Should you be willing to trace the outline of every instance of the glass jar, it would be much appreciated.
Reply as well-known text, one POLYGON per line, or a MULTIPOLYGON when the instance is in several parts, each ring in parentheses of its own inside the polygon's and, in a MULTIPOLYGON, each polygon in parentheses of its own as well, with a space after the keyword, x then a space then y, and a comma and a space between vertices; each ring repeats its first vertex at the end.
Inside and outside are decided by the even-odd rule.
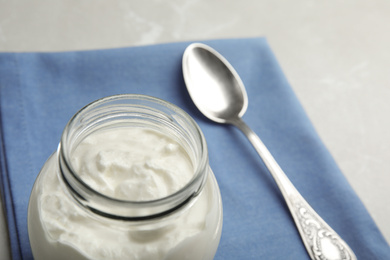
POLYGON ((58 260, 99 259, 213 259, 220 240, 222 225, 222 204, 219 188, 213 173, 209 167, 206 141, 200 129, 191 117, 179 108, 163 100, 143 95, 117 95, 98 100, 86 106, 74 115, 64 129, 58 149, 46 162, 36 180, 30 198, 28 212, 28 232, 33 255, 36 260, 56 259, 58 260), (193 176, 185 185, 174 192, 165 196, 146 200, 129 200, 105 194, 82 178, 74 166, 71 158, 77 147, 88 137, 101 131, 116 131, 130 128, 156 131, 174 140, 183 148, 193 167, 193 176))

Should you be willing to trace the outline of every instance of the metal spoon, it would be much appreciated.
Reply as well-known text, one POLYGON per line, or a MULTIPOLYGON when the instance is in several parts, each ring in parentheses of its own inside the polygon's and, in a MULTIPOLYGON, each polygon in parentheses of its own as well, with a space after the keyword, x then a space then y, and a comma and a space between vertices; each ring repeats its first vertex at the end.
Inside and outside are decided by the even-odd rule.
POLYGON ((241 118, 247 109, 248 101, 247 95, 243 84, 238 74, 225 58, 212 48, 206 45, 198 43, 194 43, 187 47, 183 56, 183 73, 186 85, 190 95, 196 106, 205 116, 214 121, 220 123, 232 124, 237 127, 245 134, 264 162, 278 186, 286 202, 298 229, 304 244, 311 259, 357 259, 353 252, 334 230, 313 210, 292 184, 258 136, 244 123, 241 118))

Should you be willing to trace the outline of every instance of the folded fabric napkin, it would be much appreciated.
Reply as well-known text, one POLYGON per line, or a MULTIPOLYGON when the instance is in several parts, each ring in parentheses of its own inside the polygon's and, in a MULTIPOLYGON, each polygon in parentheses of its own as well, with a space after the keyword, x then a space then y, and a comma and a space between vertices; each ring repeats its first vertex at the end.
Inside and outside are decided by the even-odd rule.
MULTIPOLYGON (((215 259, 309 259, 287 207, 276 185, 256 153, 244 136, 232 126, 215 124, 201 115, 193 104, 186 90, 182 75, 181 62, 183 52, 189 43, 174 43, 149 46, 90 51, 51 53, 0 53, 1 144, 0 157, 3 201, 6 207, 13 259, 32 259, 27 230, 27 210, 30 193, 35 179, 45 161, 56 148, 65 125, 72 115, 89 102, 112 94, 131 93, 151 95, 168 101, 184 109, 197 121, 204 133, 209 147, 210 164, 215 174, 221 190, 224 210, 224 217, 222 237, 215 259)), ((249 106, 244 119, 261 138, 299 191, 323 218, 352 248, 359 259, 390 259, 390 248, 360 201, 320 140, 284 76, 265 39, 260 38, 205 41, 228 59, 240 75, 246 87, 249 98, 249 106)))

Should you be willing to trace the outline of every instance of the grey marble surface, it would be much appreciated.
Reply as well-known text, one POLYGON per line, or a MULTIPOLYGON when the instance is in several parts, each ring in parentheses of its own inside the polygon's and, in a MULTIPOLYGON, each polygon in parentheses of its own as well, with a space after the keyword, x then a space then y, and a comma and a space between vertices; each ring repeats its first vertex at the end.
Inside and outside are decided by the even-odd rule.
MULTIPOLYGON (((151 44, 165 42, 218 38, 266 36, 294 90, 327 147, 371 214, 388 241, 390 240, 390 103, 390 0, 336 0, 322 1, 302 0, 288 1, 258 0, 226 1, 208 0, 173 0, 169 1, 155 0, 146 1, 124 0, 108 1, 98 0, 48 0, 18 1, 0 0, 0 51, 52 51, 94 49, 151 44)), ((1 217, 0 226, 0 259, 7 259, 7 238, 4 234, 5 226, 1 217)))

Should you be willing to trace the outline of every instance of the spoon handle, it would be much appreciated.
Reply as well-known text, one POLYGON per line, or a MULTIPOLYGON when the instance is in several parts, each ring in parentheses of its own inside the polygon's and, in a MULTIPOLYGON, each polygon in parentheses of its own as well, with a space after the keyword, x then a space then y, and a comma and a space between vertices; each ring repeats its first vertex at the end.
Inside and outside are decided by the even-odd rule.
POLYGON ((297 190, 285 174, 261 140, 240 118, 230 122, 240 129, 247 137, 260 156, 272 175, 280 190, 286 202, 310 257, 314 260, 324 259, 341 259, 350 260, 357 259, 353 252, 345 242, 341 238, 310 206, 297 190))

